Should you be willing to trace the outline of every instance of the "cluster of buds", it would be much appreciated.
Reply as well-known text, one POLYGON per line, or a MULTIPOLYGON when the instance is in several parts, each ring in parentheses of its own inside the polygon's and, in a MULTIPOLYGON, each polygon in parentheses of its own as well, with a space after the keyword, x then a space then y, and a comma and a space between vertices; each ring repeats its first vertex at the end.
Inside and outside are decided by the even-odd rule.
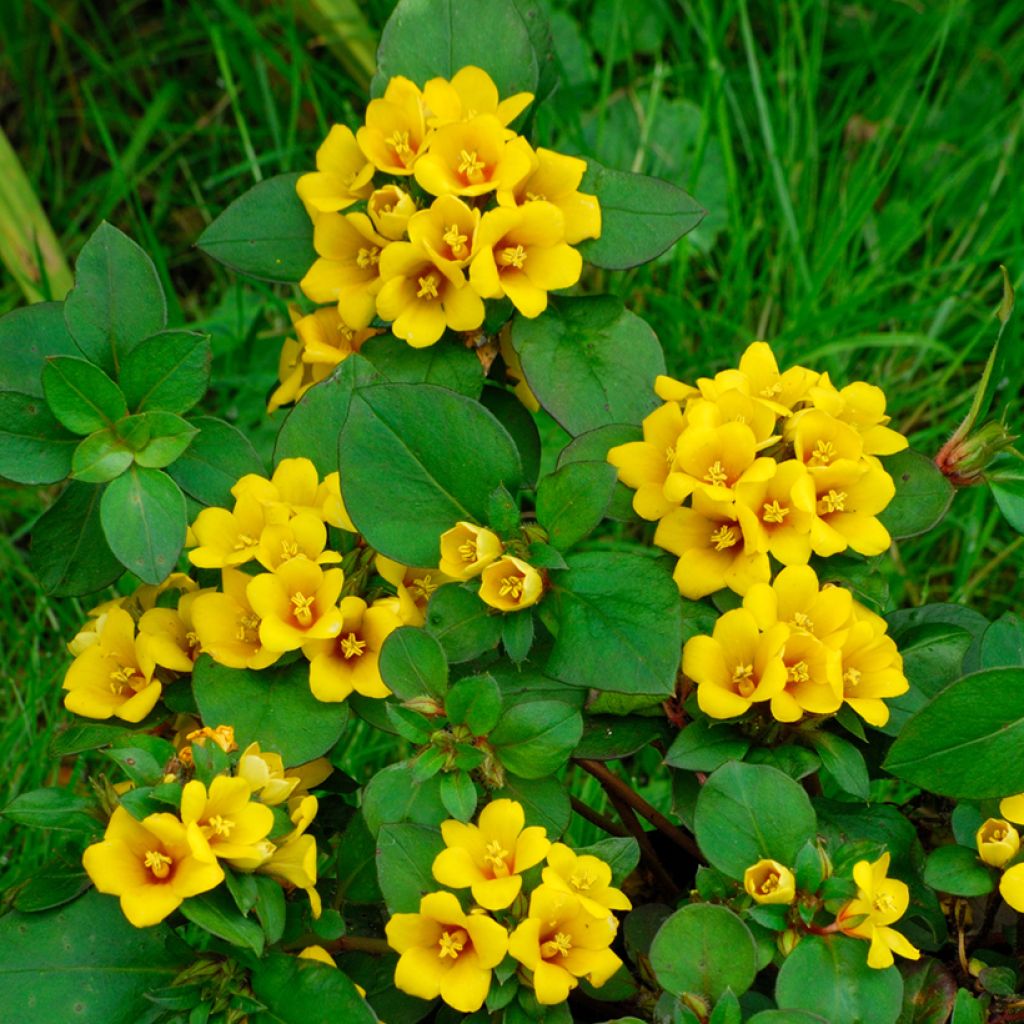
POLYGON ((440 543, 441 555, 439 568, 441 573, 453 580, 469 580, 480 576, 479 598, 491 607, 505 613, 516 612, 536 604, 544 594, 544 579, 538 570, 522 559, 507 553, 501 539, 492 531, 465 521, 461 521, 441 536, 440 543))

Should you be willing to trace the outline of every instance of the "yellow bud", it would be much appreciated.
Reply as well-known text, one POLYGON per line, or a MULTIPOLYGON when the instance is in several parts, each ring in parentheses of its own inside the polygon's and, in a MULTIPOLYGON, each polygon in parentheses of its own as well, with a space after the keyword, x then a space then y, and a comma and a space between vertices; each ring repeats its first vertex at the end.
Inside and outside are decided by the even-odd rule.
POLYGON ((744 871, 744 889, 758 904, 791 904, 795 898, 795 879, 791 870, 773 859, 762 859, 744 871))
POLYGON ((459 521, 454 527, 443 534, 440 539, 440 568, 443 573, 455 579, 468 580, 480 574, 482 570, 502 554, 503 546, 500 539, 491 530, 466 522, 459 521))
POLYGON ((481 576, 480 598, 490 606, 504 612, 515 612, 537 603, 543 595, 544 582, 538 570, 520 559, 507 555, 485 568, 481 576))
POLYGON ((976 833, 976 840, 979 856, 986 864, 996 867, 1002 867, 1016 856, 1020 848, 1020 838, 1016 829, 1004 819, 990 818, 983 823, 976 833))

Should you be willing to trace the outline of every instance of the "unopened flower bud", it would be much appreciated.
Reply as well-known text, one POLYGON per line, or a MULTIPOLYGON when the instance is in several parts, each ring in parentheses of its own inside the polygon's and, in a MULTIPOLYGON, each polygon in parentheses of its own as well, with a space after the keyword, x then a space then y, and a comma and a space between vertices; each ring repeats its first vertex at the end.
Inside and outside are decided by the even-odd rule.
POLYGON ((1020 848, 1020 838, 1016 829, 1004 819, 990 818, 983 823, 976 833, 976 842, 979 855, 983 862, 997 868, 1002 867, 1016 856, 1020 848))
POLYGON ((791 870, 777 861, 770 859, 762 859, 744 871, 744 889, 758 904, 791 904, 795 898, 795 879, 791 870))

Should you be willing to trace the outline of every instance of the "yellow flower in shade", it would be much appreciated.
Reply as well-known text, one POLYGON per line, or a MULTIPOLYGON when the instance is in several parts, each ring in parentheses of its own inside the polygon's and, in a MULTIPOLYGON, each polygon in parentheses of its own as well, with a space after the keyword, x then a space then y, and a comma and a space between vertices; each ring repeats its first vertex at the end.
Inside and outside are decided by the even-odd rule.
POLYGON ((403 176, 412 174, 414 165, 423 150, 427 135, 422 98, 419 88, 406 77, 395 76, 389 82, 383 97, 370 101, 366 113, 366 123, 356 134, 357 141, 364 154, 378 169, 388 174, 403 176))
POLYGON ((179 612, 173 609, 157 607, 146 611, 139 620, 136 641, 136 650, 140 663, 152 673, 154 665, 178 672, 186 673, 192 671, 193 662, 199 651, 198 637, 188 627, 179 612))
POLYGON ((792 443, 796 459, 804 463, 813 474, 841 460, 857 462, 863 457, 863 440, 854 428, 822 411, 814 408, 798 411, 786 421, 784 435, 792 443))
POLYGON ((805 466, 799 462, 791 460, 775 465, 774 474, 765 479, 740 481, 736 488, 737 510, 740 524, 748 550, 770 553, 786 566, 806 564, 811 554, 811 530, 816 521, 815 512, 814 481, 805 466))
POLYGON ((237 777, 245 781, 253 795, 257 795, 260 802, 269 806, 275 806, 282 803, 290 797, 301 782, 299 776, 294 774, 286 776, 282 758, 279 754, 269 751, 263 752, 258 741, 250 744, 240 756, 236 768, 237 777))
POLYGON ((297 955, 299 958, 312 960, 337 968, 337 965, 334 959, 326 949, 319 945, 313 945, 304 948, 297 955))
POLYGON ((367 203, 367 211, 374 226, 380 235, 389 240, 399 240, 405 238, 408 221, 417 209, 416 202, 407 192, 397 185, 391 184, 377 189, 371 194, 367 203))
POLYGON ((336 605, 345 578, 342 569, 321 570, 320 566, 305 559, 293 559, 284 563, 273 573, 262 574, 251 579, 246 590, 251 607, 260 618, 259 638, 265 648, 282 652, 299 649, 307 641, 337 637, 342 627, 342 616, 336 605))
POLYGON ((744 871, 744 889, 758 904, 792 904, 795 899, 795 877, 791 870, 777 861, 770 859, 762 859, 744 871))
POLYGON ((379 575, 396 588, 398 605, 397 613, 403 624, 419 626, 424 625, 427 605, 433 593, 441 586, 457 580, 437 569, 424 569, 408 567, 378 554, 375 563, 375 568, 379 575))
POLYGON ((192 605, 194 628, 203 652, 211 656, 217 663, 233 668, 261 669, 269 666, 280 658, 282 652, 265 648, 260 639, 260 617, 253 609, 247 596, 247 587, 252 578, 239 570, 226 568, 222 572, 222 593, 205 591, 198 595, 192 605))
POLYGON ((623 964, 609 947, 617 932, 617 924, 610 912, 599 918, 587 912, 577 897, 542 884, 531 895, 528 917, 514 930, 509 940, 509 953, 533 973, 533 986, 538 1003, 549 1005, 564 1002, 581 977, 585 977, 594 987, 601 987, 623 964))
POLYGON ((192 530, 199 545, 189 552, 190 563, 200 568, 219 568, 242 565, 255 557, 261 533, 266 521, 263 507, 260 502, 246 496, 237 501, 233 511, 217 507, 204 508, 192 523, 192 530))
POLYGON ((752 614, 762 630, 768 629, 777 622, 785 622, 794 633, 805 632, 822 640, 831 640, 830 646, 838 646, 846 636, 845 630, 851 623, 853 600, 852 594, 844 588, 830 585, 820 588, 817 575, 810 566, 800 565, 783 568, 771 583, 758 583, 750 587, 744 596, 743 607, 752 614))
POLYGON ((480 598, 491 607, 503 612, 515 612, 536 604, 543 597, 544 581, 539 571, 522 560, 508 554, 485 568, 481 574, 480 598))
POLYGON ((842 665, 840 651, 826 645, 807 632, 792 632, 785 645, 782 657, 786 672, 785 689, 772 697, 770 706, 772 715, 778 720, 784 722, 798 721, 804 713, 819 714, 830 714, 838 711, 843 701, 842 665))
POLYGON ((349 596, 341 600, 340 611, 342 622, 340 631, 334 638, 310 640, 302 645, 303 654, 310 660, 310 689, 319 701, 335 702, 344 700, 354 691, 366 697, 383 698, 392 692, 382 680, 379 667, 379 653, 387 636, 402 625, 401 619, 385 605, 368 606, 362 598, 349 596))
POLYGON ((838 461, 827 468, 823 468, 814 474, 817 516, 811 527, 812 544, 815 553, 826 557, 843 551, 848 547, 865 556, 878 555, 888 548, 891 541, 888 531, 875 517, 886 507, 896 494, 892 477, 877 465, 838 461))
POLYGON ((886 426, 891 418, 885 414, 886 400, 882 389, 864 382, 855 382, 839 390, 834 387, 827 374, 822 374, 814 387, 809 390, 808 396, 815 407, 853 426, 861 435, 865 453, 869 455, 889 455, 905 449, 908 445, 907 439, 900 433, 886 426))
POLYGON ((885 621, 877 618, 857 618, 856 612, 859 607, 855 604, 855 618, 844 639, 840 651, 844 702, 869 723, 879 728, 887 723, 890 713, 884 699, 899 696, 908 691, 909 684, 904 674, 902 659, 894 641, 885 634, 885 621))
POLYGON ((1002 819, 988 818, 976 832, 976 843, 979 856, 984 863, 999 868, 1003 867, 1017 856, 1020 848, 1020 837, 1018 831, 1008 822, 1002 819))
POLYGON ((504 550, 501 540, 490 530, 461 520, 454 527, 443 534, 440 539, 440 571, 453 580, 468 580, 480 574, 484 568, 500 556, 504 550))
POLYGON ((120 896, 121 908, 129 922, 140 928, 157 924, 177 908, 184 899, 212 889, 224 879, 223 871, 198 827, 194 824, 187 826, 171 813, 157 813, 137 822, 122 806, 114 810, 102 841, 88 847, 83 854, 83 866, 99 892, 120 896))
POLYGON ((314 225, 314 246, 319 256, 300 282, 300 288, 308 298, 317 303, 335 303, 342 319, 351 329, 360 330, 368 327, 375 313, 374 297, 381 287, 380 264, 382 254, 391 243, 376 232, 369 217, 363 213, 321 214, 314 225))
POLYGON ((644 519, 655 521, 669 513, 679 503, 669 501, 664 495, 664 485, 675 459, 677 443, 686 425, 686 419, 678 402, 667 402, 643 419, 643 441, 631 442, 611 448, 607 455, 607 461, 617 468, 619 480, 635 491, 632 502, 634 510, 644 519))
POLYGON ((701 492, 693 494, 692 507, 674 508, 659 521, 654 538, 654 543, 679 557, 673 576, 681 594, 690 599, 697 599, 726 587, 744 595, 753 584, 767 582, 771 573, 767 553, 747 552, 733 502, 713 502, 701 492))
POLYGON ((243 867, 255 867, 265 859, 264 843, 274 824, 274 814, 267 805, 251 802, 251 788, 246 779, 221 775, 213 779, 208 792, 202 781, 195 779, 185 784, 181 799, 181 819, 187 825, 196 823, 217 858, 237 862, 243 867))
POLYGON ((307 207, 318 212, 335 212, 346 208, 361 199, 366 199, 372 189, 373 165, 369 163, 356 141, 355 136, 347 126, 334 124, 316 154, 317 171, 302 175, 297 182, 296 191, 307 207))
POLYGON ((585 160, 540 148, 532 154, 533 168, 529 174, 510 188, 500 190, 497 195, 499 205, 514 206, 536 201, 547 201, 558 207, 564 216, 566 242, 573 245, 587 238, 598 238, 601 232, 601 213, 598 197, 578 191, 586 168, 585 160))
POLYGON ((235 739, 233 726, 221 724, 214 728, 204 726, 187 733, 186 740, 203 747, 208 739, 226 753, 232 752, 238 749, 235 739))
POLYGON ((400 956, 395 972, 395 986, 403 992, 425 1000, 439 997, 458 1012, 473 1013, 482 1006, 490 988, 492 971, 504 958, 508 950, 508 932, 490 917, 480 914, 465 914, 453 893, 437 892, 422 897, 418 913, 394 913, 386 926, 387 941, 400 956))
POLYGON ((479 210, 469 206, 456 196, 447 195, 436 198, 431 206, 415 214, 408 223, 408 234, 411 242, 421 246, 436 265, 451 281, 464 280, 464 276, 456 273, 467 265, 473 252, 481 215, 479 210))
POLYGON ((551 889, 576 896, 584 910, 598 918, 606 918, 611 910, 632 910, 632 904, 622 891, 611 886, 612 875, 610 866, 599 858, 586 854, 580 855, 564 844, 553 843, 547 855, 547 864, 542 873, 543 884, 551 889))
POLYGON ((111 608, 102 624, 96 642, 85 648, 70 666, 62 685, 67 692, 64 702, 69 711, 90 718, 105 719, 113 716, 129 722, 140 722, 153 709, 162 692, 162 685, 153 675, 155 664, 148 658, 145 664, 137 649, 135 625, 129 613, 120 608, 111 608))
POLYGON ((680 502, 699 489, 707 498, 716 501, 730 501, 734 496, 734 490, 740 483, 764 481, 771 475, 775 467, 774 459, 756 457, 757 443, 751 427, 737 422, 731 422, 715 427, 687 427, 679 437, 675 447, 674 461, 664 486, 664 495, 670 502, 680 502))
POLYGON ((908 886, 899 880, 886 877, 891 857, 885 852, 876 862, 858 861, 853 868, 853 877, 858 887, 857 896, 843 907, 837 916, 837 923, 845 934, 871 940, 867 962, 870 967, 880 969, 892 966, 894 961, 893 953, 915 961, 921 954, 901 933, 889 927, 904 914, 909 904, 908 886), (843 926, 846 921, 852 922, 849 926, 843 926))
POLYGON ((423 245, 410 242, 394 242, 382 256, 381 271, 383 283, 376 300, 377 311, 381 318, 392 322, 392 333, 415 348, 427 347, 437 342, 447 328, 459 331, 475 330, 483 323, 485 310, 483 300, 467 284, 463 273, 454 264, 434 259, 423 245))
POLYGON ((578 281, 582 268, 582 256, 564 241, 564 219, 560 211, 550 203, 538 201, 520 207, 495 209, 484 214, 477 235, 479 249, 470 266, 470 282, 474 290, 484 298, 508 297, 519 312, 530 319, 546 310, 549 291, 570 287, 578 281))
POLYGON ((521 873, 541 862, 552 847, 542 826, 525 827, 524 809, 518 802, 506 799, 490 801, 480 813, 477 826, 453 820, 442 821, 441 828, 446 847, 433 861, 433 875, 438 882, 453 889, 471 888, 473 899, 481 906, 489 910, 498 910, 510 906, 519 894, 522 886, 521 873))
POLYGON ((426 82, 423 92, 424 101, 431 114, 427 122, 432 128, 469 119, 481 114, 495 115, 502 125, 507 125, 519 115, 533 100, 533 94, 522 92, 500 101, 496 85, 485 70, 471 65, 462 68, 449 80, 437 77, 426 82))
POLYGON ((266 874, 304 891, 309 899, 314 918, 319 918, 322 906, 321 899, 315 888, 317 877, 317 851, 315 838, 305 832, 317 814, 318 806, 316 797, 308 795, 289 802, 290 818, 295 827, 283 840, 277 840, 267 859, 256 868, 259 873, 266 874))
POLYGON ((266 569, 272 572, 291 559, 303 558, 318 564, 340 563, 342 557, 338 552, 326 550, 327 532, 323 520, 309 512, 301 512, 286 523, 267 525, 262 531, 255 558, 266 569))
POLYGON ((327 475, 318 487, 315 499, 315 505, 324 521, 328 524, 352 533, 357 531, 349 516, 345 506, 340 486, 340 474, 336 471, 327 475))
POLYGON ((703 712, 714 718, 730 718, 746 713, 754 703, 774 699, 786 686, 786 668, 781 657, 789 635, 788 627, 778 623, 766 632, 759 631, 752 615, 743 608, 726 611, 715 623, 712 636, 698 635, 687 641, 683 649, 682 666, 684 674, 697 683, 698 704, 703 712))
POLYGON ((531 150, 526 140, 504 128, 496 116, 483 114, 466 121, 443 126, 433 134, 428 151, 417 161, 414 173, 418 184, 427 192, 435 196, 451 195, 478 196, 499 188, 508 188, 530 172, 531 150))

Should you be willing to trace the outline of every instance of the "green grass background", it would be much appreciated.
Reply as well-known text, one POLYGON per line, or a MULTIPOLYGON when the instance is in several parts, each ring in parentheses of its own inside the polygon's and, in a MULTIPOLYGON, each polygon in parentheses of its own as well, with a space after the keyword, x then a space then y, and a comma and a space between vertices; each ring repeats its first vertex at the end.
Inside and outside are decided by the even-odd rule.
MULTIPOLYGON (((688 379, 730 365, 753 337, 771 340, 781 360, 828 370, 838 384, 864 378, 886 388, 894 425, 932 455, 963 416, 994 335, 1002 262, 1019 288, 1024 267, 1024 173, 1020 156, 1024 29, 1012 6, 988 0, 825 3, 820 0, 549 0, 563 86, 536 114, 539 141, 626 169, 663 175, 691 190, 710 212, 698 231, 653 264, 627 273, 586 272, 582 289, 614 291, 656 328, 673 372, 688 379)), ((332 122, 357 124, 365 103, 373 46, 392 3, 332 0, 29 0, 0 5, 0 122, 69 263, 102 218, 125 230, 148 251, 177 302, 171 316, 213 331, 216 359, 207 409, 238 424, 267 455, 281 418, 264 416, 290 297, 283 290, 237 280, 192 247, 197 235, 232 199, 263 177, 312 166, 315 149, 332 122)), ((0 805, 19 793, 81 772, 81 766, 55 764, 46 751, 52 732, 66 717, 59 700, 66 648, 91 601, 49 600, 36 585, 26 555, 31 522, 54 495, 0 486, 0 805)), ((885 567, 896 603, 966 602, 992 617, 1021 606, 1020 539, 1003 523, 985 487, 960 493, 941 528, 895 548, 885 567)), ((0 890, 38 865, 52 841, 0 821, 0 890)), ((389 739, 353 733, 350 759, 355 774, 370 772, 394 755, 389 739)), ((1019 426, 1020 328, 1011 322, 1007 340, 1014 352, 1003 393, 1019 426)), ((26 301, 14 274, 0 274, 0 313, 26 301)), ((585 779, 575 792, 600 806, 598 784, 585 779)), ((649 796, 665 796, 656 777, 644 781, 649 796)))

